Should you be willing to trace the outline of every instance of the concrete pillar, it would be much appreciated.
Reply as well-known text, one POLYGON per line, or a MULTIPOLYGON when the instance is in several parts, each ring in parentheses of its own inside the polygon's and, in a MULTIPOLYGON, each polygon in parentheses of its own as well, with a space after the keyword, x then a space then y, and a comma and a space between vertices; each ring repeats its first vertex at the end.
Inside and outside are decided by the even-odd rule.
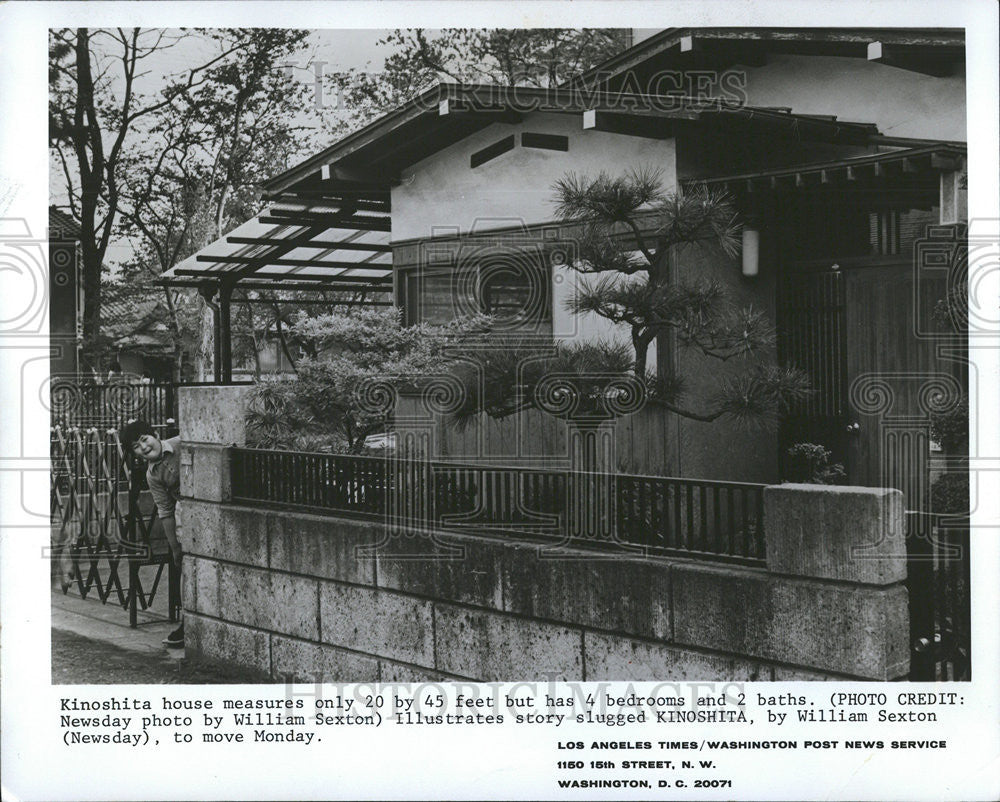
POLYGON ((899 490, 861 487, 849 487, 791 483, 767 487, 764 491, 764 518, 767 566, 772 573, 876 585, 887 585, 905 581, 907 573, 903 495, 899 490))
POLYGON ((217 502, 229 500, 231 496, 231 479, 229 471, 229 447, 245 445, 245 413, 249 397, 253 390, 253 385, 231 386, 179 387, 179 417, 182 448, 180 462, 181 495, 186 498, 217 502))

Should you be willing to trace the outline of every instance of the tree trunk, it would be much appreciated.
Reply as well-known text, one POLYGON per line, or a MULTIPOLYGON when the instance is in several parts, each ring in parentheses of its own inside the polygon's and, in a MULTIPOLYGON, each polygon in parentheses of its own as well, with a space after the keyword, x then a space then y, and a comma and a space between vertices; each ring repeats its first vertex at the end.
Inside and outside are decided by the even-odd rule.
POLYGON ((641 378, 645 376, 647 368, 648 356, 648 348, 653 339, 649 332, 643 332, 641 328, 633 327, 632 332, 632 340, 635 353, 635 360, 634 371, 635 375, 641 378))
POLYGON ((103 148, 90 148, 94 137, 100 138, 101 132, 94 129, 96 121, 94 91, 89 48, 89 30, 80 27, 76 34, 75 56, 76 60, 76 95, 72 139, 80 176, 80 208, 81 250, 83 262, 84 303, 83 326, 84 342, 92 354, 99 346, 101 307, 101 269, 103 258, 96 229, 97 212, 105 165, 102 160, 98 163, 103 148), (92 153, 93 163, 88 158, 92 153))
POLYGON ((273 308, 275 315, 276 327, 276 331, 282 350, 289 362, 293 370, 297 373, 297 367, 294 359, 288 347, 280 315, 280 311, 277 304, 273 304, 273 308))

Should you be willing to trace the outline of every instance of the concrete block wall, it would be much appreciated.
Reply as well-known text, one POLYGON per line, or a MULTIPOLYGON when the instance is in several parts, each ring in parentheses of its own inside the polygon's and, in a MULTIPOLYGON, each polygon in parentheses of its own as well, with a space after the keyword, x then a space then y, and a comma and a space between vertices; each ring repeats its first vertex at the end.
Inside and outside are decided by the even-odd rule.
MULTIPOLYGON (((902 496, 898 491, 793 485, 765 489, 766 567, 750 568, 679 559, 650 559, 620 554, 611 555, 468 535, 412 532, 390 537, 384 524, 231 504, 225 476, 195 481, 201 465, 225 472, 228 461, 213 456, 224 444, 195 440, 207 432, 194 423, 182 429, 188 481, 182 480, 185 557, 183 588, 188 654, 243 666, 278 681, 291 677, 329 682, 403 682, 448 680, 511 681, 531 679, 644 681, 842 679, 890 680, 905 677, 909 667, 908 624, 902 496)), ((226 440, 239 443, 239 432, 228 431, 226 440)))

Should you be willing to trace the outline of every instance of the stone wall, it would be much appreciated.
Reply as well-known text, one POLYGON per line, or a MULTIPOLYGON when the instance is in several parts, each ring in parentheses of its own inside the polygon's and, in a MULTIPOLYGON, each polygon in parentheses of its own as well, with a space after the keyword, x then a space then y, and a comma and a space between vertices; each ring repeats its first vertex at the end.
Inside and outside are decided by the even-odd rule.
MULTIPOLYGON (((238 426, 220 433, 218 418, 203 424, 186 414, 182 390, 182 488, 185 541, 184 600, 188 654, 238 664, 280 681, 286 677, 331 682, 469 680, 772 680, 857 678, 883 680, 906 677, 909 664, 902 495, 897 491, 784 484, 765 489, 766 567, 750 568, 679 559, 650 559, 624 554, 608 555, 470 535, 412 532, 390 537, 384 524, 231 504, 228 499, 226 446, 242 441, 238 426), (202 440, 219 433, 223 442, 202 440)), ((225 410, 241 405, 241 388, 213 388, 225 410)))

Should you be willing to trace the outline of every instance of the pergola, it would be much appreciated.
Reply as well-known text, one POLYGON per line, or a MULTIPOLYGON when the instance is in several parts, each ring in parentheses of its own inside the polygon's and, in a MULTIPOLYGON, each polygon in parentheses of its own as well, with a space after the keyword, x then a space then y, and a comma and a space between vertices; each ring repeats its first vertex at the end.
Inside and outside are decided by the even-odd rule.
POLYGON ((234 288, 271 292, 270 297, 258 299, 267 302, 279 300, 278 291, 296 291, 352 293, 348 299, 338 298, 336 304, 392 305, 392 268, 388 190, 363 186, 345 186, 327 182, 327 187, 276 193, 267 197, 272 203, 260 214, 163 274, 160 281, 173 287, 196 287, 214 311, 215 381, 232 381, 231 302, 234 288))

